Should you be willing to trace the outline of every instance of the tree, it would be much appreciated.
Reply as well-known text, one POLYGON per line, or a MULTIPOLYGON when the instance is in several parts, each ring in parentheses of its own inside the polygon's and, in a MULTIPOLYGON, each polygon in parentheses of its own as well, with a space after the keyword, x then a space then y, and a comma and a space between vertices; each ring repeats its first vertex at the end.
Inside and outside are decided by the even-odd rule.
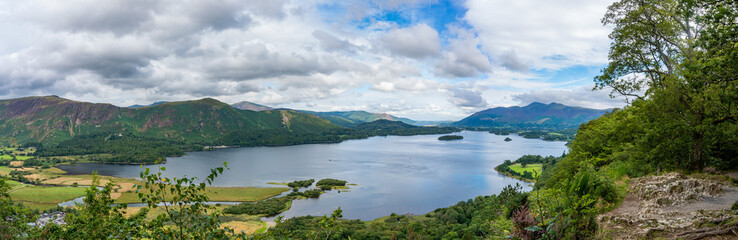
POLYGON ((63 227, 52 224, 48 224, 40 234, 39 238, 52 239, 138 239, 146 237, 145 218, 148 211, 144 210, 128 218, 124 216, 127 206, 124 204, 115 204, 110 195, 115 183, 111 181, 108 182, 100 189, 100 179, 94 172, 92 183, 87 190, 83 200, 84 204, 78 204, 75 212, 68 214, 65 218, 66 225, 63 227))
MULTIPOLYGON (((724 126, 724 124, 734 125, 738 111, 735 106, 738 99, 735 86, 736 68, 736 3, 732 1, 712 0, 622 0, 611 5, 602 22, 615 26, 609 37, 613 40, 609 55, 610 63, 595 80, 597 89, 610 88, 612 96, 620 95, 642 102, 642 110, 651 132, 663 139, 685 139, 689 146, 689 153, 678 156, 680 167, 699 170, 704 167, 707 159, 712 159, 715 155, 710 155, 710 150, 736 140, 725 136, 732 126, 724 126)), ((662 161, 656 161, 660 171, 662 161)))
POLYGON ((7 192, 11 190, 6 178, 0 176, 0 220, 3 222, 0 225, 0 239, 12 239, 27 233, 30 229, 27 223, 35 220, 32 212, 27 209, 15 204, 11 199, 7 192))
POLYGON ((198 178, 174 178, 162 177, 162 173, 166 171, 166 167, 159 167, 160 172, 152 173, 148 167, 140 174, 140 178, 144 181, 144 185, 136 185, 136 190, 142 202, 150 208, 164 207, 165 212, 149 222, 147 227, 152 239, 230 239, 233 235, 233 230, 229 228, 222 228, 219 217, 223 215, 213 207, 204 203, 210 199, 204 193, 206 186, 212 184, 215 178, 222 173, 228 163, 224 163, 224 167, 212 168, 210 174, 201 182, 197 182, 198 178), (172 223, 173 227, 169 227, 167 223, 172 223))

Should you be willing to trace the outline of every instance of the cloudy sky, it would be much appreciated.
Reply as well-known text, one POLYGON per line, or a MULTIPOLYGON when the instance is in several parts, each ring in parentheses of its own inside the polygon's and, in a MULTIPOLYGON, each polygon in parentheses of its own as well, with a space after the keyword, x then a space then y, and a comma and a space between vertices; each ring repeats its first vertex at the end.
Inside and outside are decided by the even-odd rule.
POLYGON ((609 99, 607 91, 592 91, 593 79, 607 62, 610 28, 601 24, 600 20, 612 0, 455 0, 369 0, 361 1, 283 0, 0 0, 0 99, 35 95, 56 95, 74 100, 111 103, 120 106, 211 97, 229 103, 249 101, 272 106, 324 111, 335 110, 362 110, 388 113, 420 120, 456 120, 476 111, 497 106, 524 105, 534 101, 559 103, 594 108, 618 107, 624 105, 623 100, 609 99))

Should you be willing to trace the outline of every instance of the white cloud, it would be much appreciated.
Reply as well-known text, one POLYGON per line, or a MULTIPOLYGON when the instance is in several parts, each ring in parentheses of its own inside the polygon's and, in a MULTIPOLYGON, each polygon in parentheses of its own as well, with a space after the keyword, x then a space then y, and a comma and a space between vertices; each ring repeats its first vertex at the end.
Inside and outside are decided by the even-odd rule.
POLYGON ((451 40, 449 45, 449 50, 443 54, 442 60, 436 65, 435 74, 439 76, 451 78, 460 77, 473 77, 483 73, 491 72, 491 65, 487 56, 480 51, 479 46, 479 40, 470 32, 462 30, 458 30, 457 37, 451 40))
POLYGON ((420 24, 407 28, 391 29, 382 39, 383 46, 392 52, 404 56, 414 58, 420 58, 429 57, 438 54, 441 49, 439 37, 437 31, 426 24, 420 24))
POLYGON ((460 107, 476 109, 484 108, 488 106, 487 102, 482 96, 481 92, 474 91, 465 89, 455 88, 451 90, 451 92, 453 97, 452 102, 456 105, 460 107))
POLYGON ((532 91, 511 96, 522 105, 526 105, 533 102, 537 102, 548 103, 555 102, 571 106, 577 106, 596 109, 602 109, 622 107, 626 105, 625 100, 621 98, 610 98, 608 90, 592 90, 593 86, 590 86, 573 89, 556 89, 532 91))
POLYGON ((606 63, 609 44, 608 35, 610 28, 603 26, 600 22, 612 0, 555 0, 547 1, 525 0, 510 1, 500 0, 467 0, 466 5, 469 9, 464 18, 473 26, 482 40, 482 44, 485 50, 491 53, 499 54, 509 51, 514 51, 522 62, 534 69, 558 69, 574 65, 600 65, 606 63))

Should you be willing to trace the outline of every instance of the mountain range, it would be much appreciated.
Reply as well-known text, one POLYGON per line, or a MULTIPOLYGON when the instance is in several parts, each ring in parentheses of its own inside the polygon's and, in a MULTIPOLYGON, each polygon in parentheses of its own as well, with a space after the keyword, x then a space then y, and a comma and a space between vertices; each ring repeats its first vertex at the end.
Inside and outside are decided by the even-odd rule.
MULTIPOLYGON (((374 113, 363 111, 335 111, 323 112, 294 109, 297 111, 316 116, 327 120, 337 125, 344 127, 353 127, 363 123, 373 122, 381 119, 395 121, 400 121, 409 124, 415 124, 416 122, 410 119, 398 117, 384 113, 374 113)), ((235 108, 243 110, 262 111, 276 109, 274 108, 246 101, 242 101, 231 105, 235 108)))
POLYGON ((613 109, 593 109, 568 106, 557 103, 546 104, 535 102, 523 107, 514 106, 512 107, 500 107, 492 108, 475 113, 450 125, 460 127, 506 127, 529 128, 576 128, 581 124, 598 117, 613 109))
MULTIPOLYGON (((158 102, 149 106, 118 107, 110 104, 81 102, 52 96, 0 100, 0 141, 5 143, 44 142, 57 143, 81 135, 111 132, 129 132, 135 136, 170 139, 187 142, 208 142, 234 132, 269 130, 282 130, 302 134, 317 134, 346 127, 355 127, 380 120, 388 120, 380 124, 392 125, 394 121, 406 124, 418 124, 410 119, 397 117, 387 114, 362 111, 320 112, 301 110, 277 109, 262 105, 246 102, 230 105, 211 98, 197 100, 176 102, 158 102)), ((574 128, 583 123, 599 116, 609 111, 566 106, 556 103, 547 104, 533 103, 524 107, 499 107, 481 111, 450 125, 457 127, 502 127, 506 126, 534 128, 574 128)))
POLYGON ((234 108, 227 104, 211 98, 189 101, 163 103, 154 106, 135 108, 125 108, 107 104, 80 102, 52 96, 44 97, 27 97, 0 101, 0 134, 2 142, 26 142, 39 141, 55 143, 70 139, 75 136, 103 132, 129 132, 137 136, 163 138, 189 142, 201 142, 214 139, 234 131, 281 129, 303 133, 316 133, 341 127, 315 116, 291 110, 248 111, 234 108))

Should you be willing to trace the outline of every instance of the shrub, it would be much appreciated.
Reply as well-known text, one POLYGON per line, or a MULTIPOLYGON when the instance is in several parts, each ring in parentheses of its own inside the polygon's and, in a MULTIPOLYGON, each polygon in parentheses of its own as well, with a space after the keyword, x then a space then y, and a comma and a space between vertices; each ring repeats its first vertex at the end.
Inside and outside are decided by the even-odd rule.
POLYGON ((521 239, 528 240, 539 239, 543 233, 543 229, 538 226, 539 222, 534 217, 526 206, 522 206, 514 212, 512 217, 513 227, 512 235, 516 237, 521 239))
POLYGON ((308 180, 299 180, 288 183, 287 185, 292 188, 305 188, 311 186, 315 181, 314 179, 310 179, 308 180))
POLYGON ((316 186, 345 186, 347 182, 347 181, 340 180, 328 178, 324 179, 321 179, 321 180, 317 182, 316 186))

